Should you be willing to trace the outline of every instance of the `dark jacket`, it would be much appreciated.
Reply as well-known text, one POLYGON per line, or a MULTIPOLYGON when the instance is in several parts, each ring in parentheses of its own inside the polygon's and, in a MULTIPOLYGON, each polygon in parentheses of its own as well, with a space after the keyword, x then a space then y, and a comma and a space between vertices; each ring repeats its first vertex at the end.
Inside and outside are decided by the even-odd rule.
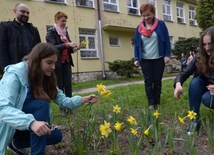
POLYGON ((175 88, 175 84, 178 82, 182 83, 180 84, 182 85, 187 79, 188 78, 192 75, 193 75, 193 78, 198 77, 199 77, 204 80, 207 85, 212 83, 213 85, 214 83, 213 79, 212 77, 214 76, 207 74, 203 74, 199 72, 197 66, 196 67, 197 61, 197 59, 198 55, 196 55, 186 68, 177 75, 174 82, 174 86, 175 88))
MULTIPOLYGON (((24 39, 23 39, 21 31, 18 24, 14 19, 13 21, 1 22, 0 25, 0 63, 1 67, 4 67, 10 64, 18 63, 18 62, 22 61, 22 59, 26 54, 27 53, 23 53, 24 39)), ((41 42, 40 36, 37 28, 32 25, 31 23, 26 23, 28 31, 28 36, 30 40, 32 40, 31 46, 33 47, 40 42, 41 42)))
MULTIPOLYGON (((58 59, 56 65, 57 68, 60 68, 62 63, 62 56, 63 50, 67 49, 66 48, 66 45, 61 41, 60 36, 60 34, 59 36, 55 28, 54 27, 50 27, 52 28, 49 28, 47 33, 46 38, 47 43, 54 45, 58 50, 59 52, 58 59)), ((73 61, 71 54, 73 53, 73 49, 74 48, 70 47, 68 49, 68 56, 69 56, 71 61, 70 64, 70 65, 74 66, 73 61)), ((66 35, 66 36, 69 42, 71 42, 70 38, 68 34, 68 31, 66 35)))
MULTIPOLYGON (((154 30, 157 35, 158 41, 159 56, 162 57, 170 57, 171 53, 171 50, 169 37, 168 30, 163 20, 158 20, 158 25, 156 29, 154 30)), ((140 61, 142 58, 142 51, 143 43, 141 37, 143 35, 138 32, 139 26, 140 25, 138 25, 135 32, 134 41, 135 46, 134 47, 134 61, 140 61)))

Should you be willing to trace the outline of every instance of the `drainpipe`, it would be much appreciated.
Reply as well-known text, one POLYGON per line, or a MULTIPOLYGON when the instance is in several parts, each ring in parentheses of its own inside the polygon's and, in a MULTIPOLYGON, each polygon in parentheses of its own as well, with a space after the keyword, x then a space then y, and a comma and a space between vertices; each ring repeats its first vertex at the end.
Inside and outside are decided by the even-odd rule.
POLYGON ((101 17, 100 12, 100 5, 99 0, 97 0, 97 4, 98 16, 98 23, 99 33, 100 47, 101 53, 100 51, 101 55, 102 69, 102 76, 104 80, 106 78, 105 71, 105 64, 104 59, 105 61, 104 56, 103 42, 102 29, 101 17))

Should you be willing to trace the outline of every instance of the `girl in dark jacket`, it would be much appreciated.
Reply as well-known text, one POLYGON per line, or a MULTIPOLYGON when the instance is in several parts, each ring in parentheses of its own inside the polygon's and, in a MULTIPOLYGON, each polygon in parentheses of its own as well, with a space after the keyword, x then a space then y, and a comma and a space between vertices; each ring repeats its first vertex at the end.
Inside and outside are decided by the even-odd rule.
POLYGON ((182 86, 182 85, 186 80, 188 78, 194 73, 194 76, 189 86, 189 102, 190 110, 193 110, 197 115, 196 119, 192 121, 188 129, 188 133, 189 135, 195 132, 198 132, 200 128, 200 106, 201 102, 207 107, 213 109, 214 109, 214 100, 212 100, 214 93, 214 26, 207 28, 202 34, 200 38, 199 47, 199 52, 185 69, 176 77, 174 87, 175 87, 174 92, 174 97, 179 98, 180 98, 179 94, 183 94, 184 92, 182 86))

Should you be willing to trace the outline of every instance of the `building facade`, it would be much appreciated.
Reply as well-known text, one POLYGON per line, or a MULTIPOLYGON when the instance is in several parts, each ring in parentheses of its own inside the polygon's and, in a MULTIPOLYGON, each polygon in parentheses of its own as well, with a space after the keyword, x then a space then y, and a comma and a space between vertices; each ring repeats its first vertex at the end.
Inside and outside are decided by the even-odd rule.
POLYGON ((54 22, 54 16, 57 11, 64 11, 68 16, 67 25, 68 31, 73 42, 79 43, 84 40, 88 40, 89 44, 84 48, 73 54, 74 66, 72 69, 74 81, 87 81, 105 78, 109 78, 116 75, 109 72, 108 63, 106 62, 112 62, 115 60, 130 60, 134 54, 133 41, 136 26, 140 23, 142 19, 139 11, 140 5, 146 2, 152 2, 156 7, 156 17, 165 21, 168 28, 172 47, 175 41, 191 37, 199 37, 200 30, 195 19, 194 19, 196 12, 197 0, 0 0, 0 20, 2 21, 13 20, 15 16, 12 11, 16 3, 24 3, 28 5, 30 9, 30 18, 29 22, 32 22, 39 30, 42 41, 45 42, 45 38, 47 30, 54 22))

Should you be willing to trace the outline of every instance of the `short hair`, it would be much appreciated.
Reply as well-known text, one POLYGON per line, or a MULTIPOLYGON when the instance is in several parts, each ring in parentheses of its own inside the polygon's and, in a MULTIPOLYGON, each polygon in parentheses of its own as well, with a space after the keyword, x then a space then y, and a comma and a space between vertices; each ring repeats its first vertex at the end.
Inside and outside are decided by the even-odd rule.
POLYGON ((140 8, 140 13, 142 16, 142 13, 148 10, 149 10, 153 13, 155 14, 156 10, 155 6, 151 3, 144 3, 146 4, 142 4, 140 8))
POLYGON ((68 16, 63 12, 59 11, 55 14, 54 18, 55 20, 55 22, 61 18, 61 17, 65 17, 67 20, 68 16))

